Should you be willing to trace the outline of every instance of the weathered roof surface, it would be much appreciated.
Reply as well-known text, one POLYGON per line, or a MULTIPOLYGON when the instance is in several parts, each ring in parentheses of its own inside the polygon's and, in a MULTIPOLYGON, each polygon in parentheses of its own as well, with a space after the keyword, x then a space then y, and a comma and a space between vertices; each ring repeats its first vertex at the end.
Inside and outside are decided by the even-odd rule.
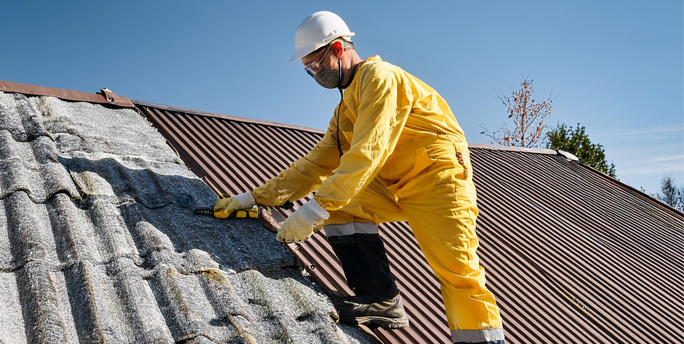
POLYGON ((27 97, 21 94, 0 92, 0 343, 260 343, 281 342, 304 343, 365 343, 369 340, 354 327, 334 324, 334 309, 319 287, 302 274, 292 254, 259 223, 252 220, 222 220, 192 215, 195 206, 212 206, 216 198, 214 193, 186 167, 158 132, 134 109, 114 109, 85 102, 68 102, 50 97, 27 97))
MULTIPOLYGON (((684 286, 684 215, 635 190, 552 150, 512 149, 488 145, 471 145, 475 182, 478 188, 480 256, 488 274, 488 285, 497 297, 503 318, 507 343, 673 343, 682 341, 684 298, 681 292, 684 286)), ((275 175, 293 161, 307 153, 324 134, 320 131, 256 121, 134 101, 139 109, 157 127, 193 170, 218 192, 235 193, 249 190, 275 175)), ((450 338, 438 285, 406 223, 391 223, 380 226, 392 267, 412 322, 410 327, 393 331, 375 330, 375 335, 385 343, 448 343, 450 338)), ((301 260, 324 289, 349 293, 342 271, 322 232, 307 242, 293 246, 301 260)), ((288 211, 279 210, 285 217, 288 211)))

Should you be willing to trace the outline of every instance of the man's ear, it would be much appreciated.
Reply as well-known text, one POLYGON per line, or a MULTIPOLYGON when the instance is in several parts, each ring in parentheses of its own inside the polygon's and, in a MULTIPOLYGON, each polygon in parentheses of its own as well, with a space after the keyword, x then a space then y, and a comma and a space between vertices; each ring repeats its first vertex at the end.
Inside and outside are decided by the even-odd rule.
POLYGON ((337 57, 340 58, 343 56, 344 52, 344 50, 342 42, 337 41, 332 44, 331 48, 337 57))

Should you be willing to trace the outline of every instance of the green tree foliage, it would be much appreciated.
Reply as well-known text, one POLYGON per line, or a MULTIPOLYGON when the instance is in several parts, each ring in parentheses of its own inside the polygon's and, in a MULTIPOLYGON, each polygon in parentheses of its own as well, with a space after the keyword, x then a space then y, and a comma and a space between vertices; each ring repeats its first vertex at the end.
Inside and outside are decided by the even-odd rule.
POLYGON ((661 181, 661 193, 654 195, 657 199, 680 211, 684 212, 684 187, 678 188, 675 184, 673 173, 670 173, 665 175, 661 181))
POLYGON ((563 123, 558 125, 557 127, 546 134, 547 148, 566 151, 571 153, 578 157, 582 162, 614 178, 616 177, 615 168, 613 163, 608 164, 605 157, 605 153, 602 145, 592 143, 586 133, 585 128, 578 123, 576 129, 563 123))

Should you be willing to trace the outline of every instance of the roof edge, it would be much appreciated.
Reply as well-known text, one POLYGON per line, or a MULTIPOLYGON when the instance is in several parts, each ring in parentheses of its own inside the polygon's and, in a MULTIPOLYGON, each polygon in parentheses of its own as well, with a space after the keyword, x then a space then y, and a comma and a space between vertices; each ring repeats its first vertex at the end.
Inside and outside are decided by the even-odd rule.
POLYGON ((285 128, 310 132, 318 134, 324 134, 326 131, 317 129, 306 127, 275 122, 253 119, 222 114, 213 113, 195 110, 179 107, 165 105, 154 103, 137 100, 132 100, 133 104, 140 106, 152 107, 164 110, 171 111, 180 112, 202 116, 212 117, 231 120, 240 122, 285 128))
POLYGON ((680 217, 684 218, 684 212, 682 212, 664 202, 663 202, 652 196, 636 188, 606 174, 589 165, 582 162, 578 161, 581 166, 588 169, 606 179, 609 181, 614 183, 621 187, 626 188, 638 194, 668 211, 669 211, 680 217))
POLYGON ((76 101, 83 101, 93 103, 106 104, 121 107, 132 108, 136 106, 127 98, 113 93, 105 88, 101 89, 101 93, 89 93, 56 88, 33 85, 13 82, 0 80, 0 91, 36 96, 50 96, 65 100, 76 101))
POLYGON ((502 151, 511 151, 529 153, 539 154, 558 155, 559 153, 558 151, 550 149, 534 148, 527 148, 511 146, 504 146, 491 144, 469 143, 469 148, 472 149, 474 148, 479 149, 484 149, 502 151))
POLYGON ((575 162, 597 174, 611 182, 628 189, 646 198, 668 211, 675 213, 677 216, 684 217, 684 213, 655 198, 651 195, 647 194, 636 188, 624 183, 619 180, 608 175, 584 163, 572 153, 561 150, 544 149, 534 148, 526 148, 510 146, 503 146, 491 144, 484 144, 469 144, 469 149, 484 149, 502 151, 511 151, 536 154, 559 155, 564 157, 569 161, 575 162))

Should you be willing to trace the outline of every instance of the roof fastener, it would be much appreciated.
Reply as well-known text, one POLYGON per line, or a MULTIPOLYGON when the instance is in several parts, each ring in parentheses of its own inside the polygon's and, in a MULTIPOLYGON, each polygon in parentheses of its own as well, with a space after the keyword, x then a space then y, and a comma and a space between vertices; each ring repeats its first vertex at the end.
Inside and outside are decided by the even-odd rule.
POLYGON ((109 102, 114 102, 113 96, 113 92, 107 88, 101 88, 100 92, 98 93, 100 94, 109 102))

